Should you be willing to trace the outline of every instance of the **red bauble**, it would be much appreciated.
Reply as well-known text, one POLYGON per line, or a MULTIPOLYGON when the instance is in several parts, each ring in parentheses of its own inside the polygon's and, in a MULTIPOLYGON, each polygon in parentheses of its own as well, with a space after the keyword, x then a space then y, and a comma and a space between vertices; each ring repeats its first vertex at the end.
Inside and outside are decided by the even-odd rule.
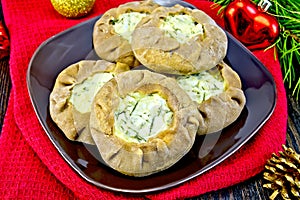
POLYGON ((279 34, 279 26, 278 22, 276 18, 266 13, 261 7, 257 6, 249 0, 234 0, 233 2, 229 3, 224 12, 225 29, 229 32, 251 50, 262 49, 267 47, 274 43, 279 34))
POLYGON ((0 59, 1 59, 9 55, 9 50, 10 44, 8 35, 4 26, 1 20, 0 22, 0 59))

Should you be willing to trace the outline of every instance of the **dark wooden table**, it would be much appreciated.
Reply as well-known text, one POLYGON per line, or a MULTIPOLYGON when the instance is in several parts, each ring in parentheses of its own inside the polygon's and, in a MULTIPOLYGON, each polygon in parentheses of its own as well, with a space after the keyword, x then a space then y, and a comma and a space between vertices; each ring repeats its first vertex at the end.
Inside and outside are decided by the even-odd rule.
MULTIPOLYGON (((272 192, 273 191, 263 188, 264 181, 262 173, 246 181, 234 186, 224 189, 213 192, 208 193, 192 199, 247 199, 245 200, 254 199, 254 200, 261 199, 268 199, 272 192)), ((300 112, 299 101, 296 101, 296 98, 291 95, 291 91, 287 88, 288 109, 289 115, 288 120, 288 124, 286 145, 293 148, 296 152, 300 153, 300 112)), ((9 58, 7 57, 0 60, 0 131, 1 131, 6 110, 8 102, 11 85, 9 74, 9 58)), ((281 199, 280 197, 276 199, 281 199)))

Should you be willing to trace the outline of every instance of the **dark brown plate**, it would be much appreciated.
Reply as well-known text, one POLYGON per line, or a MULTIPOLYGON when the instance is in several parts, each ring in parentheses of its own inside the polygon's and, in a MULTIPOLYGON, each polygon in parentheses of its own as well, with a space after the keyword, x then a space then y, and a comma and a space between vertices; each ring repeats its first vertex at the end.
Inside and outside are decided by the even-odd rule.
POLYGON ((31 100, 36 113, 43 128, 51 141, 68 164, 83 178, 90 183, 109 190, 121 192, 134 193, 142 193, 158 191, 178 185, 199 175, 219 164, 235 152, 251 138, 262 126, 269 118, 273 111, 276 103, 276 93, 275 84, 271 75, 263 65, 258 61, 256 57, 239 42, 227 33, 229 42, 227 55, 224 61, 238 73, 242 80, 243 88, 247 101, 246 105, 239 118, 231 125, 220 132, 196 138, 196 142, 191 151, 172 167, 159 173, 149 176, 141 178, 136 178, 123 175, 106 166, 98 152, 96 147, 92 145, 87 145, 68 140, 61 131, 51 119, 49 115, 49 95, 53 87, 56 78, 60 71, 71 64, 84 59, 99 59, 93 51, 92 38, 93 25, 99 17, 97 17, 80 24, 52 37, 46 41, 37 49, 30 62, 27 74, 27 83, 31 100))

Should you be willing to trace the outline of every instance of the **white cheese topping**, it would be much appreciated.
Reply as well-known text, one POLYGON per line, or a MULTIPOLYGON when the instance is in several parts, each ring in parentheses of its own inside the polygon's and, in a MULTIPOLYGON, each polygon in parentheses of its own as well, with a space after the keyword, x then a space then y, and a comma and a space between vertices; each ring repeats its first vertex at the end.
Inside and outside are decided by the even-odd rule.
POLYGON ((182 88, 186 91, 193 101, 200 103, 210 98, 211 97, 221 93, 224 92, 224 82, 220 74, 213 75, 206 71, 198 74, 179 76, 177 77, 177 81, 181 87, 182 88))
POLYGON ((74 86, 71 94, 70 101, 72 103, 76 110, 82 113, 86 113, 91 111, 91 105, 93 101, 94 97, 100 88, 107 82, 111 79, 113 78, 113 74, 109 73, 96 73, 96 74, 88 78, 82 82, 74 86))
POLYGON ((112 20, 112 22, 115 32, 122 36, 122 37, 126 39, 131 43, 131 36, 136 26, 140 21, 141 19, 147 15, 146 13, 132 12, 128 13, 120 14, 116 20, 112 20))
POLYGON ((191 16, 182 14, 177 14, 179 15, 170 15, 166 17, 167 18, 161 20, 160 29, 164 30, 166 35, 170 37, 175 38, 178 42, 183 43, 187 42, 188 40, 197 35, 202 34, 203 36, 203 28, 201 24, 195 22, 191 16))
POLYGON ((155 136, 162 131, 166 130, 172 122, 173 118, 173 113, 168 106, 166 100, 161 97, 160 95, 156 94, 144 95, 136 92, 129 95, 127 95, 124 99, 120 99, 120 103, 114 114, 114 118, 115 120, 114 124, 115 134, 126 141, 131 142, 142 143, 147 141, 151 137, 155 136))

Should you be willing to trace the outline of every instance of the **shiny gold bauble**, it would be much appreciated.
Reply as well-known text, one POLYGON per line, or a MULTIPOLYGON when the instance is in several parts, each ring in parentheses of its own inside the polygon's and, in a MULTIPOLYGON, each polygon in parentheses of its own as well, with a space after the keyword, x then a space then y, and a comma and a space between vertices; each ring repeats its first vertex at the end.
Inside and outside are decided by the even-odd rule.
POLYGON ((62 15, 69 18, 76 18, 84 16, 88 14, 91 10, 92 9, 95 2, 95 0, 51 0, 51 2, 55 10, 62 15))

